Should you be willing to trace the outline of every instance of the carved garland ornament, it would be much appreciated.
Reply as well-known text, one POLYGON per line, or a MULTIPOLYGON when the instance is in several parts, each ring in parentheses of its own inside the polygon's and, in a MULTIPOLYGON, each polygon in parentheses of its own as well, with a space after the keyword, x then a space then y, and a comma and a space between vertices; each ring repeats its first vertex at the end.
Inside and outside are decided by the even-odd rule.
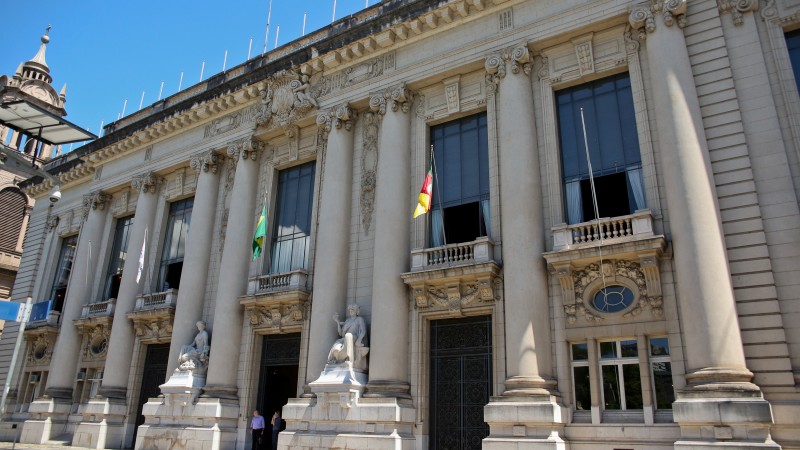
POLYGON ((564 302, 563 306, 568 324, 576 324, 578 316, 584 316, 587 321, 595 323, 605 321, 604 315, 591 306, 591 296, 585 294, 592 294, 597 290, 592 287, 590 293, 586 290, 603 277, 607 278, 607 284, 621 284, 635 286, 638 301, 621 316, 626 319, 639 316, 648 306, 653 317, 663 317, 663 300, 660 285, 660 276, 656 263, 656 257, 642 257, 641 262, 633 262, 624 260, 604 261, 602 267, 596 263, 591 264, 580 270, 574 272, 568 267, 560 267, 555 270, 561 285, 564 302))
POLYGON ((362 226, 368 235, 372 219, 372 215, 374 211, 375 196, 376 190, 377 166, 379 156, 378 152, 379 122, 375 113, 369 112, 365 115, 363 135, 364 140, 361 161, 361 178, 360 201, 362 226))
POLYGON ((279 329, 290 326, 301 325, 307 315, 307 306, 295 303, 290 305, 266 306, 257 305, 247 309, 251 326, 255 328, 275 328, 279 329))
POLYGON ((421 286, 413 288, 412 295, 416 309, 424 310, 428 309, 435 310, 461 311, 463 308, 479 306, 483 304, 491 303, 501 298, 501 292, 502 278, 496 277, 475 280, 464 283, 444 287, 440 286, 421 286))

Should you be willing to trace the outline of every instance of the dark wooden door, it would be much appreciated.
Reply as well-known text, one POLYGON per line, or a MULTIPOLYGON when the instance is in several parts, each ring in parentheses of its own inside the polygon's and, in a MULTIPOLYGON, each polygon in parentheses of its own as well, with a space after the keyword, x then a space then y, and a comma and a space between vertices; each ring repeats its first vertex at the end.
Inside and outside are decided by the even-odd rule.
POLYGON ((488 403, 491 392, 492 379, 491 360, 491 316, 480 316, 472 318, 437 320, 431 322, 430 345, 430 450, 453 450, 480 449, 482 439, 489 435, 489 428, 483 417, 483 407, 488 403))
POLYGON ((169 355, 170 344, 152 344, 147 346, 144 368, 141 380, 140 392, 137 406, 136 427, 134 431, 133 440, 134 444, 138 426, 143 424, 145 419, 142 413, 143 405, 152 397, 157 397, 160 393, 159 385, 165 384, 169 355))

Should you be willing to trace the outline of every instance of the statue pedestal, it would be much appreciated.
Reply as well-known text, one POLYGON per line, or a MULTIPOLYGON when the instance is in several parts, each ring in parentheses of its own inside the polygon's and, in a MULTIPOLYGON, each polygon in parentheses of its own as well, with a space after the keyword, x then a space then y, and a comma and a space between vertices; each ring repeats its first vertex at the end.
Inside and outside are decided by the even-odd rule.
POLYGON ((201 448, 214 450, 232 448, 236 447, 239 404, 237 399, 198 398, 206 380, 204 371, 199 374, 192 371, 176 370, 167 382, 159 387, 164 397, 152 398, 143 406, 142 413, 145 417, 145 423, 138 428, 135 445, 135 449, 188 448, 201 448))
POLYGON ((354 369, 347 363, 326 367, 317 380, 308 385, 316 398, 289 399, 289 403, 283 407, 282 414, 287 426, 286 430, 280 433, 278 447, 283 449, 332 448, 397 450, 414 449, 413 431, 415 411, 411 400, 392 398, 365 398, 361 396, 367 384, 367 377, 364 372, 354 369))
POLYGON ((563 439, 565 426, 569 421, 569 414, 567 409, 559 403, 558 398, 550 395, 531 395, 529 396, 510 396, 492 397, 489 402, 484 408, 484 420, 490 427, 490 435, 483 440, 483 449, 496 450, 494 449, 522 448, 540 450, 563 450, 567 448, 567 444, 563 439))

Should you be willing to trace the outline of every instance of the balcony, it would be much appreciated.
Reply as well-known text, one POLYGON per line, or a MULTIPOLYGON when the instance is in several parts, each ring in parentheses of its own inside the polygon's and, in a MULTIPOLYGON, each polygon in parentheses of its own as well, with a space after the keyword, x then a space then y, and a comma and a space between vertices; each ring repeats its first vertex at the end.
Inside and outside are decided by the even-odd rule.
POLYGON ((17 272, 20 264, 21 254, 16 252, 4 251, 0 251, 0 269, 9 270, 7 271, 17 272))
POLYGON ((176 304, 179 290, 173 289, 168 289, 167 291, 143 295, 138 296, 135 305, 134 311, 150 310, 164 308, 174 308, 176 304))
POLYGON ((116 299, 111 299, 106 301, 85 305, 82 310, 81 317, 82 319, 86 318, 102 316, 113 316, 116 299))
POLYGON ((640 210, 633 214, 570 225, 563 224, 552 228, 553 236, 553 252, 596 246, 602 242, 605 245, 640 240, 654 237, 652 213, 648 210, 640 210))
POLYGON ((501 268, 493 259, 494 243, 487 237, 482 237, 470 242, 458 243, 437 247, 412 250, 411 255, 411 267, 409 272, 401 275, 403 282, 411 288, 416 308, 421 311, 443 311, 458 315, 465 309, 491 307, 494 301, 499 296, 501 268))
POLYGON ((308 319, 308 309, 311 292, 308 285, 308 274, 305 270, 299 269, 284 273, 260 275, 249 279, 247 295, 240 297, 240 304, 244 306, 248 325, 254 329, 264 332, 301 332, 304 321, 308 319))

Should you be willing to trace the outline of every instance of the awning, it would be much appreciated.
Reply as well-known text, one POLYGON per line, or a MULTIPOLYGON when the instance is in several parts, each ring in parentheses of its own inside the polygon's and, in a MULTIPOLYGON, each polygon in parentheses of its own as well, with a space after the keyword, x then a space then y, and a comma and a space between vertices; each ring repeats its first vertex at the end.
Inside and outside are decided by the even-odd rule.
POLYGON ((57 145, 96 139, 96 135, 26 100, 17 100, 0 104, 0 124, 8 127, 45 143, 53 145, 57 145))

